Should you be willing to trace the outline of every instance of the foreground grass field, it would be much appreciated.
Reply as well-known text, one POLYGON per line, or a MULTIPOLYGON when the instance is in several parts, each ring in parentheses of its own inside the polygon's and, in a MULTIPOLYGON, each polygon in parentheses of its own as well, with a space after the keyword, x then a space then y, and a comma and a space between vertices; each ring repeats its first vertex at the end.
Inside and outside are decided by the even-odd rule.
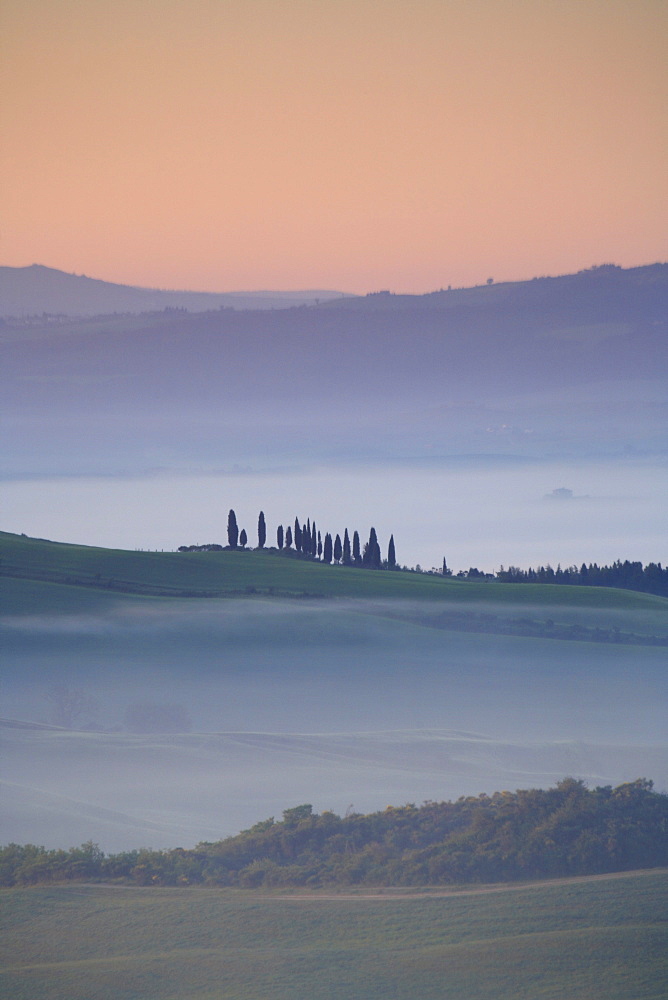
POLYGON ((259 1000, 351 1000, 603 1000, 665 1000, 668 977, 668 871, 655 872, 439 895, 435 892, 346 896, 259 896, 251 892, 79 886, 2 890, 3 913, 1 995, 16 1000, 259 1000))

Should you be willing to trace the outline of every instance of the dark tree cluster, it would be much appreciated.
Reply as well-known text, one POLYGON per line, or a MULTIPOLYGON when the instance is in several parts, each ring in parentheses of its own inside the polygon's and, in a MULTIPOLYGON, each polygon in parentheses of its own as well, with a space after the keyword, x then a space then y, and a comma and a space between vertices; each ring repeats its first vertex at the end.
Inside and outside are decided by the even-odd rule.
MULTIPOLYGON (((394 538, 390 537, 387 558, 383 561, 375 527, 370 529, 369 538, 362 553, 358 531, 354 531, 351 542, 348 529, 344 529, 343 538, 337 533, 334 537, 330 532, 321 533, 315 521, 308 518, 304 524, 295 516, 294 525, 278 525, 276 533, 276 548, 282 553, 321 561, 327 564, 336 564, 377 569, 397 569, 394 538)), ((235 510, 229 509, 227 527, 228 549, 246 548, 249 540, 245 529, 239 530, 235 510)), ((264 511, 259 512, 257 531, 257 549, 265 549, 267 533, 264 511)), ((178 552, 223 551, 224 547, 219 544, 183 545, 178 547, 178 552)))
POLYGON ((573 566, 562 570, 559 565, 556 570, 549 566, 524 570, 511 566, 506 571, 502 568, 495 574, 499 581, 513 583, 541 583, 607 587, 614 587, 649 593, 668 598, 668 567, 662 568, 661 563, 650 563, 645 566, 640 562, 618 561, 609 566, 599 566, 595 563, 587 565, 583 562, 580 568, 573 566))
POLYGON ((201 843, 192 850, 132 851, 107 857, 91 842, 69 851, 11 844, 0 851, 0 884, 7 886, 90 879, 118 879, 140 885, 223 885, 249 888, 279 886, 432 885, 500 882, 597 874, 668 866, 668 796, 653 791, 652 782, 642 779, 620 785, 587 789, 583 782, 568 777, 549 790, 530 789, 461 798, 454 802, 410 804, 367 815, 349 814, 342 818, 327 810, 318 816, 308 803, 284 811, 282 821, 267 819, 238 835, 215 843, 201 843))
POLYGON ((279 523, 277 530, 277 549, 287 554, 299 555, 329 564, 337 564, 377 569, 382 568, 397 569, 394 539, 392 535, 388 547, 387 559, 383 560, 375 529, 371 527, 369 538, 362 553, 358 531, 353 531, 352 541, 347 527, 342 535, 325 532, 323 536, 312 519, 300 524, 299 518, 295 518, 294 526, 289 525, 285 528, 279 523))

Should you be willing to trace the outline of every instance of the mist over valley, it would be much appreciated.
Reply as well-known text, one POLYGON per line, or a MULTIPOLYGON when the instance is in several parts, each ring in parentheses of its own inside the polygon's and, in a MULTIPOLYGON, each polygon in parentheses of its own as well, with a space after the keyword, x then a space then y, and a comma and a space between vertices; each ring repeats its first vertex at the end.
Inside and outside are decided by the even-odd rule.
MULTIPOLYGON (((544 787, 570 772, 602 785, 650 772, 661 788, 667 783, 665 647, 563 641, 435 628, 428 622, 443 610, 442 602, 246 599, 176 601, 101 595, 89 610, 53 613, 53 590, 71 591, 78 603, 81 589, 25 582, 35 613, 7 615, 3 624, 5 715, 24 722, 3 724, 4 827, 10 839, 58 845, 90 837, 108 850, 192 843, 231 834, 302 800, 342 815, 351 804, 366 811, 408 801, 452 798, 502 787, 544 787)), ((502 620, 534 618, 622 627, 646 637, 665 630, 662 599, 639 595, 625 608, 473 602, 457 601, 458 613, 496 613, 502 620)), ((19 591, 22 580, 4 582, 19 591)))
MULTIPOLYGON (((199 554, 167 555, 183 544, 225 543, 225 519, 231 506, 254 548, 258 510, 267 512, 267 546, 274 546, 277 525, 312 516, 324 533, 376 529, 384 555, 392 533, 400 566, 493 572, 501 566, 609 564, 618 559, 666 562, 666 264, 628 270, 608 266, 569 276, 412 296, 372 295, 287 308, 144 312, 98 317, 7 319, 2 327, 5 457, 2 488, 5 529, 19 534, 111 549, 163 551, 177 577, 199 554)), ((301 800, 339 812, 523 786, 545 786, 568 774, 608 785, 646 774, 664 788, 667 781, 665 645, 665 599, 609 591, 538 601, 520 585, 510 598, 494 580, 467 595, 452 585, 434 600, 382 599, 360 581, 355 599, 236 597, 179 600, 125 595, 103 589, 110 572, 101 551, 98 577, 81 586, 45 582, 39 567, 3 579, 4 824, 9 838, 57 846, 91 838, 107 849, 173 845, 232 833, 301 800)), ((321 572, 357 573, 336 565, 321 572)))

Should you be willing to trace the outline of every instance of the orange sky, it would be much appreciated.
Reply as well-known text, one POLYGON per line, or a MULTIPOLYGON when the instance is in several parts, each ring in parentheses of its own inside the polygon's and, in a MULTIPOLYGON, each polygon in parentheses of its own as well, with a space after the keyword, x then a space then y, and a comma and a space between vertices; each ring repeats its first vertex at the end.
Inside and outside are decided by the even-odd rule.
POLYGON ((225 290, 260 288, 333 288, 361 292, 385 288, 408 292, 571 271, 606 261, 628 266, 668 259, 667 86, 668 2, 657 0, 0 0, 2 45, 1 263, 17 266, 39 263, 114 281, 161 287, 225 290))

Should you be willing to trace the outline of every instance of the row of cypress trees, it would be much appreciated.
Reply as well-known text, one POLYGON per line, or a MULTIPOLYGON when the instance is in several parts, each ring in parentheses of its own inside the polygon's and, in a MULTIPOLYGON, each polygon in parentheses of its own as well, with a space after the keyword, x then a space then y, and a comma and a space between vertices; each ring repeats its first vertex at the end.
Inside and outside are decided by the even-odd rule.
MULTIPOLYGON (((295 518, 294 526, 278 524, 276 539, 278 551, 291 552, 329 564, 331 563, 377 569, 382 568, 395 569, 397 564, 393 534, 390 538, 386 560, 383 560, 375 528, 371 527, 368 540, 362 550, 359 533, 355 530, 351 540, 347 527, 344 531, 343 540, 338 532, 334 537, 328 532, 322 535, 315 522, 308 519, 306 524, 300 524, 299 518, 295 518)), ((247 532, 243 529, 239 530, 235 511, 230 508, 227 526, 228 546, 233 549, 240 547, 245 548, 248 542, 247 532)), ((266 544, 267 533, 264 512, 260 511, 257 524, 258 548, 263 549, 266 544)))

